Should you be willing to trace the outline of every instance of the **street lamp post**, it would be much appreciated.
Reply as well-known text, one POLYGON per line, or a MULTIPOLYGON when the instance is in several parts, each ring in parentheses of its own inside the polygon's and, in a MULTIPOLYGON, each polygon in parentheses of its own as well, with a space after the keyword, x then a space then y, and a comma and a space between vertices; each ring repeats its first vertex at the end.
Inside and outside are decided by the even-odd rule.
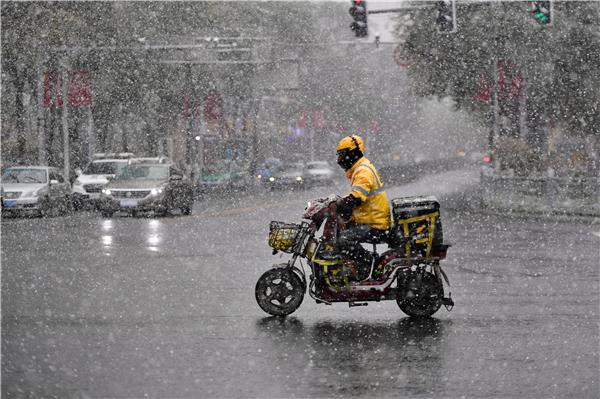
POLYGON ((498 85, 499 85, 498 78, 498 61, 496 57, 492 57, 492 74, 494 85, 493 83, 492 98, 493 126, 489 140, 490 151, 491 150, 493 151, 500 132, 500 117, 498 85))
POLYGON ((310 160, 311 162, 314 161, 314 151, 315 153, 314 146, 314 127, 310 127, 309 129, 310 133, 310 160))
POLYGON ((61 85, 62 107, 62 119, 61 117, 63 134, 63 160, 64 174, 66 179, 69 179, 70 173, 70 141, 69 137, 68 114, 68 92, 67 88, 68 82, 68 67, 66 57, 61 64, 61 85))
POLYGON ((195 139, 196 155, 196 159, 194 171, 196 176, 192 176, 192 179, 200 180, 203 176, 204 154, 204 144, 202 134, 200 131, 194 138, 195 139))
POLYGON ((36 89, 37 97, 36 101, 37 109, 36 115, 37 121, 38 149, 38 165, 47 165, 46 140, 45 136, 44 115, 44 106, 43 102, 44 92, 44 67, 43 69, 44 62, 40 62, 36 65, 37 83, 37 87, 36 89))

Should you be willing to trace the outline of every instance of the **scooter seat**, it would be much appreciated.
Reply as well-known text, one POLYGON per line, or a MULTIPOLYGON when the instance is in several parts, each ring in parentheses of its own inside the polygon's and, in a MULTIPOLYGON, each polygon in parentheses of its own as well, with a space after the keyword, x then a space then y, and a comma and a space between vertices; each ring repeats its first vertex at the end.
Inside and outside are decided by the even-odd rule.
POLYGON ((385 230, 373 230, 372 232, 366 240, 362 241, 363 242, 371 244, 383 244, 388 242, 389 236, 389 231, 385 230))

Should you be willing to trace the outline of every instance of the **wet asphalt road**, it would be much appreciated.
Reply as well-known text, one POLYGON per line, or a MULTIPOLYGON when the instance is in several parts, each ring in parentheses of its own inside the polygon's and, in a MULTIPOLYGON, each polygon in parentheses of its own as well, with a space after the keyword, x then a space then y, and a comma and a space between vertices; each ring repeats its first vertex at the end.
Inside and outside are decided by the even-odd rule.
POLYGON ((444 264, 456 305, 451 313, 442 308, 432 319, 417 321, 407 318, 392 301, 352 309, 343 304, 317 305, 306 295, 300 308, 286 320, 269 317, 254 302, 254 286, 258 277, 272 264, 288 260, 272 254, 265 241, 269 220, 297 221, 307 198, 331 192, 327 188, 298 193, 283 193, 247 201, 218 200, 196 203, 193 215, 158 218, 116 217, 108 220, 89 212, 47 219, 3 219, 2 226, 2 398, 36 397, 85 398, 89 397, 280 398, 294 397, 591 398, 599 397, 599 277, 600 225, 589 219, 558 220, 443 209, 445 236, 453 245, 444 264))

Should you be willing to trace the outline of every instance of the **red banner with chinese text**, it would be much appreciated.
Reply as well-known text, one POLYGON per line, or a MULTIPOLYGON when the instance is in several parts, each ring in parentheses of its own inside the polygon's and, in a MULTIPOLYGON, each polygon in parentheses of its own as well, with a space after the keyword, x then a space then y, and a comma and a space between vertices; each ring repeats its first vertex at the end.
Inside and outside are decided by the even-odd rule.
POLYGON ((216 92, 212 92, 206 96, 204 100, 204 117, 207 122, 216 122, 220 120, 223 116, 223 112, 224 102, 222 96, 216 92))
MULTIPOLYGON (((74 107, 86 107, 92 105, 92 88, 90 72, 86 70, 78 70, 69 72, 69 80, 67 88, 67 95, 69 106, 74 107)), ((43 92, 42 105, 46 108, 54 107, 59 108, 63 107, 62 88, 62 79, 60 73, 53 71, 44 72, 43 92)))
POLYGON ((69 105, 72 107, 87 107, 92 105, 92 90, 90 72, 85 70, 78 70, 70 72, 70 77, 68 89, 68 93, 69 105))

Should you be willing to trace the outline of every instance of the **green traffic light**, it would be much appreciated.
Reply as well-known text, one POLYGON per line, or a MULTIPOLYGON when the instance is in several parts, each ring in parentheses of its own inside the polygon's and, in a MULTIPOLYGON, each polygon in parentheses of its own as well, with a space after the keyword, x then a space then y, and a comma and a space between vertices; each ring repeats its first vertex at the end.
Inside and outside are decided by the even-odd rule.
POLYGON ((538 12, 536 13, 535 14, 535 18, 542 22, 548 22, 549 20, 549 16, 542 12, 538 12))

